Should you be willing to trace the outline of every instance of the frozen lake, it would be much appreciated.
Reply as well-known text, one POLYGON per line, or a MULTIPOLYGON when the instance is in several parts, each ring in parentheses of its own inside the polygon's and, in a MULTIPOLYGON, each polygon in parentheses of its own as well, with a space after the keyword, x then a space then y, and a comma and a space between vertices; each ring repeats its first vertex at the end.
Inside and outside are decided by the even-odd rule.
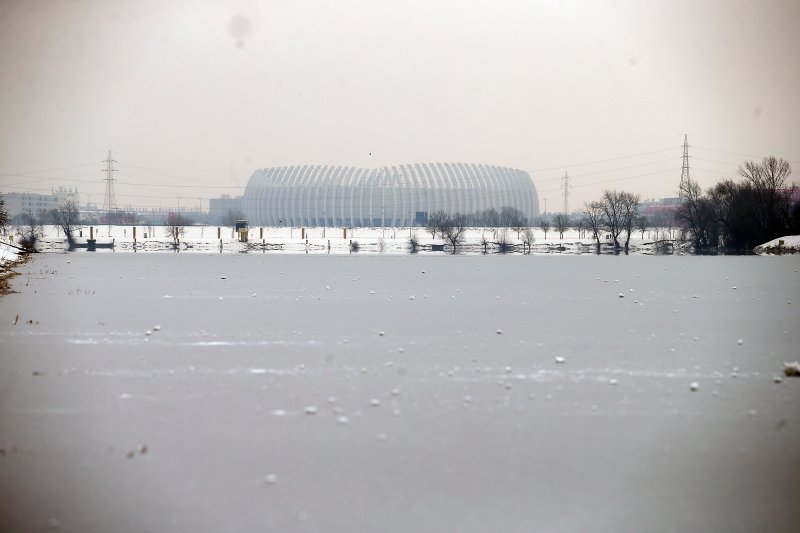
POLYGON ((800 359, 800 257, 717 257, 351 256, 73 253, 40 255, 24 266, 12 285, 19 293, 0 298, 0 528, 4 531, 302 531, 795 531, 800 520, 800 379, 777 380, 784 362, 800 359))

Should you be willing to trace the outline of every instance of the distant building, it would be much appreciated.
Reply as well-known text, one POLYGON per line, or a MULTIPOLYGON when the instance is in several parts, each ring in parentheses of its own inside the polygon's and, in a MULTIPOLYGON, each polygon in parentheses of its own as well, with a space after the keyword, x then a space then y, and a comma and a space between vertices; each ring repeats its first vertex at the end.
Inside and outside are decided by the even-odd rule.
POLYGON ((638 213, 647 217, 649 224, 652 226, 666 227, 674 225, 675 215, 678 208, 681 204, 681 199, 678 197, 655 199, 650 199, 643 201, 638 204, 638 213))
POLYGON ((30 193, 4 193, 3 197, 9 218, 12 219, 24 213, 30 213, 38 217, 46 216, 51 211, 63 205, 68 201, 73 202, 77 207, 79 204, 79 194, 77 189, 60 187, 56 190, 55 188, 50 194, 30 193))
POLYGON ((491 209, 515 208, 531 221, 539 214, 537 191, 529 175, 524 170, 480 164, 436 163, 405 165, 369 169, 363 168, 313 165, 269 168, 256 170, 248 182, 243 201, 243 210, 251 225, 288 226, 372 226, 403 227, 425 224, 430 213, 442 211, 448 214, 471 214, 491 209))
POLYGON ((232 197, 228 195, 223 195, 217 198, 209 198, 209 211, 208 220, 212 223, 227 225, 232 225, 235 220, 242 217, 243 209, 243 196, 236 196, 232 197))

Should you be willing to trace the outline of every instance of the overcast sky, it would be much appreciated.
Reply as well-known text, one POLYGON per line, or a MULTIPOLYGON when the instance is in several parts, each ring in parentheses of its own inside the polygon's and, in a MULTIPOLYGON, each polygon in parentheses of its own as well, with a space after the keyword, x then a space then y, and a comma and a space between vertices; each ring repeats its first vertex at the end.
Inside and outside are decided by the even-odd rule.
POLYGON ((110 148, 117 162, 117 200, 120 205, 196 205, 199 198, 240 193, 255 168, 318 163, 367 167, 424 162, 470 162, 502 165, 527 170, 551 212, 561 210, 560 178, 567 170, 572 177, 571 209, 598 196, 604 188, 627 189, 648 197, 675 196, 680 175, 683 134, 688 132, 693 176, 707 187, 721 177, 734 177, 737 163, 770 154, 788 159, 800 174, 800 1, 668 0, 525 1, 521 0, 309 0, 219 1, 179 0, 17 1, 0 1, 0 191, 48 190, 60 186, 78 186, 84 199, 103 204, 102 161, 110 148))

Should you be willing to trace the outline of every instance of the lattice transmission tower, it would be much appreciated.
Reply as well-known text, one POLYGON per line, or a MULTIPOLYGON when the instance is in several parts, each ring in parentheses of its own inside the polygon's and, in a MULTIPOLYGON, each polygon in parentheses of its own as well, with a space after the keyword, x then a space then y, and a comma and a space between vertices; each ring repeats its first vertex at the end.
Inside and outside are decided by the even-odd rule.
POLYGON ((104 161, 107 167, 101 171, 106 173, 105 184, 105 193, 103 209, 106 215, 108 224, 111 224, 114 219, 117 210, 114 186, 114 174, 117 170, 113 168, 113 163, 117 163, 112 158, 110 149, 108 152, 108 158, 104 161))
POLYGON ((564 205, 563 209, 565 215, 569 215, 569 196, 572 186, 570 182, 571 179, 566 171, 562 179, 562 183, 561 187, 564 201, 564 205))
POLYGON ((688 134, 685 134, 683 148, 682 165, 681 178, 679 190, 679 197, 683 197, 686 186, 688 186, 690 179, 690 169, 689 165, 688 144, 688 134))

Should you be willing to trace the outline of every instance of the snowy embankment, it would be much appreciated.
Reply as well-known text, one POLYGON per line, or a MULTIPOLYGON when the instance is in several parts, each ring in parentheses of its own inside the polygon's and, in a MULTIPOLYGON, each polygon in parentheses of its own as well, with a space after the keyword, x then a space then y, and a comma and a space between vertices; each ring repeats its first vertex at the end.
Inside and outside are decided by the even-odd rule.
POLYGON ((18 260, 21 250, 17 247, 6 243, 0 242, 0 268, 5 267, 7 264, 12 263, 18 260))
POLYGON ((11 269, 12 265, 20 260, 20 257, 22 250, 11 244, 3 242, 0 242, 0 295, 8 294, 11 291, 10 286, 10 280, 15 274, 11 269))
POLYGON ((760 245, 755 248, 755 252, 760 254, 767 253, 800 253, 800 235, 795 235, 791 236, 785 236, 777 238, 760 245))

